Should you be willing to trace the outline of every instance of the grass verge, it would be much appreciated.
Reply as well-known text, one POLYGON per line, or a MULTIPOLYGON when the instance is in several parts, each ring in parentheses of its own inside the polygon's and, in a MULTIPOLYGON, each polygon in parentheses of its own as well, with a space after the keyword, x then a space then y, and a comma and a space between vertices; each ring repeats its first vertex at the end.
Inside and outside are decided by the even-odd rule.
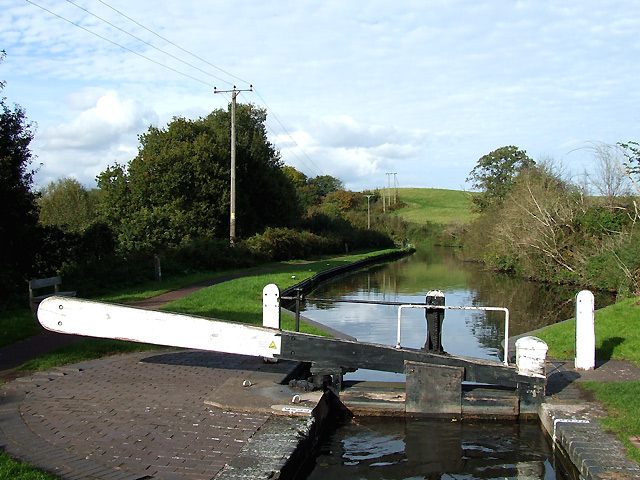
POLYGON ((61 478, 41 470, 28 464, 17 461, 4 453, 0 452, 0 480, 56 480, 61 478))
MULTIPOLYGON (((394 251, 390 250, 365 252, 313 262, 295 263, 285 262, 268 266, 274 270, 270 273, 250 274, 255 269, 250 269, 247 276, 200 290, 183 299, 172 303, 162 308, 165 310, 245 323, 261 325, 262 319, 262 288, 269 283, 276 283, 282 289, 299 282, 321 271, 343 264, 394 251)), ((158 346, 104 339, 90 338, 69 344, 30 360, 19 368, 24 371, 39 371, 46 370, 62 365, 100 358, 109 355, 123 354, 160 348, 158 346)), ((99 297, 101 301, 120 303, 149 298, 175 289, 238 272, 234 272, 225 271, 174 278, 168 285, 163 282, 161 288, 154 282, 136 288, 99 297)), ((295 320, 283 314, 281 327, 286 330, 294 330, 295 320)), ((301 322, 300 330, 304 333, 323 335, 322 331, 301 322)), ((34 315, 32 322, 42 331, 34 315)))
POLYGON ((398 191, 400 200, 407 205, 397 210, 396 214, 407 221, 419 224, 430 222, 446 224, 455 223, 469 223, 477 217, 476 213, 472 212, 472 194, 464 191, 427 188, 400 188, 398 191))
POLYGON ((42 328, 38 322, 35 314, 28 308, 20 309, 6 311, 0 311, 0 347, 12 344, 41 332, 42 328))
POLYGON ((594 392, 596 399, 606 406, 608 417, 599 420, 603 428, 615 433, 626 447, 630 457, 636 462, 640 464, 640 449, 630 442, 630 438, 640 438, 640 381, 633 382, 616 382, 612 383, 586 382, 580 383, 583 388, 594 392))
MULTIPOLYGON (((640 366, 640 298, 630 298, 596 311, 595 318, 596 346, 596 359, 601 360, 626 360, 640 366)), ((628 449, 629 457, 640 464, 640 449, 634 446, 628 438, 633 437, 640 437, 640 381, 633 382, 580 382, 583 388, 593 391, 598 401, 604 404, 609 417, 600 420, 603 427, 616 434, 628 449)), ((570 359, 575 357, 575 321, 568 321, 543 329, 537 336, 549 345, 549 356, 558 359, 570 359)))
MULTIPOLYGON (((628 298, 596 311, 595 316, 596 350, 596 357, 600 360, 628 360, 640 366, 640 298, 628 298)), ((575 319, 546 328, 536 335, 547 343, 549 347, 548 356, 559 359, 570 359, 575 357, 575 319)))

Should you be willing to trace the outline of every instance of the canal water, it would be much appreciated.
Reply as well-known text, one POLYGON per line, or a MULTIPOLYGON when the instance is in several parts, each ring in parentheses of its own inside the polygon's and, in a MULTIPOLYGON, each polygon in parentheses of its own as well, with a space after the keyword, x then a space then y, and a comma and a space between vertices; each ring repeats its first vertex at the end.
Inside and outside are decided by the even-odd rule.
MULTIPOLYGON (((396 346, 397 339, 398 307, 372 304, 332 302, 331 299, 424 303, 427 292, 438 289, 444 293, 446 306, 504 307, 509 310, 509 337, 529 332, 574 316, 576 288, 559 285, 536 283, 486 269, 481 264, 461 261, 453 249, 435 248, 418 252, 394 262, 374 266, 339 277, 321 285, 308 296, 328 301, 307 301, 300 307, 304 316, 352 336, 361 341, 396 346)), ((446 310, 442 331, 442 346, 448 354, 503 361, 502 347, 505 336, 505 316, 503 312, 489 312, 473 310, 446 310)), ((425 310, 421 309, 407 309, 402 312, 401 343, 403 347, 422 348, 426 340, 425 310)), ((346 375, 347 380, 405 381, 403 375, 380 372, 359 371, 346 375)), ((614 302, 614 297, 596 292, 596 309, 614 302)))
MULTIPOLYGON (((573 474, 560 467, 539 424, 446 422, 422 419, 358 418, 341 425, 325 442, 309 479, 447 479, 463 480, 488 479, 548 480, 573 478, 573 474)), ((328 300, 306 301, 302 308, 304 316, 367 342, 395 345, 397 340, 398 307, 372 304, 332 302, 331 299, 422 303, 429 290, 441 290, 445 295, 445 305, 507 307, 510 313, 510 336, 518 335, 573 317, 576 289, 564 286, 540 284, 489 271, 478 264, 463 262, 450 249, 434 249, 419 252, 395 262, 375 266, 337 278, 322 285, 308 296, 328 300)), ((446 310, 441 341, 445 351, 451 354, 502 361, 505 319, 502 312, 446 310)), ((403 347, 422 348, 426 339, 425 310, 410 309, 403 312, 401 342, 403 347)), ((345 380, 404 381, 404 375, 382 372, 360 370, 345 376, 345 380)), ((596 293, 596 307, 601 308, 614 300, 608 296, 596 293)))

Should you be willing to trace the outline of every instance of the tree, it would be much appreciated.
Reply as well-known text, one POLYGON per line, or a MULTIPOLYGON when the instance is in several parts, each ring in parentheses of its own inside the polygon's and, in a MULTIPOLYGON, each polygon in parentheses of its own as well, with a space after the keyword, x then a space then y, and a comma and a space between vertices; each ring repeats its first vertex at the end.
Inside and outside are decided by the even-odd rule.
POLYGON ((301 188, 308 184, 308 177, 303 173, 291 166, 283 166, 281 169, 286 178, 291 182, 293 186, 297 188, 301 188))
POLYGON ((622 149, 622 155, 627 159, 623 163, 626 168, 626 172, 639 195, 640 195, 640 188, 635 180, 633 180, 632 175, 638 176, 640 173, 640 144, 634 141, 630 141, 626 143, 620 143, 616 144, 622 149))
MULTIPOLYGON (((16 104, 13 109, 6 105, 4 96, 0 101, 0 203, 3 207, 2 221, 0 223, 0 288, 4 294, 24 289, 25 283, 32 271, 34 251, 36 246, 38 211, 35 194, 32 189, 35 169, 31 167, 33 158, 29 146, 34 134, 34 125, 27 121, 24 110, 16 104)), ((4 82, 0 82, 0 89, 4 86, 4 82)), ((0 62, 5 54, 1 52, 0 62)))
POLYGON ((616 200, 620 197, 629 195, 630 189, 630 180, 623 166, 623 161, 619 158, 620 154, 619 150, 608 145, 595 144, 591 146, 596 162, 594 168, 594 174, 588 176, 590 182, 596 190, 599 195, 603 197, 608 207, 614 208, 616 204, 616 200))
POLYGON ((40 209, 39 219, 42 225, 56 226, 65 231, 76 233, 81 233, 96 220, 98 199, 95 192, 90 192, 75 179, 67 177, 63 177, 43 188, 39 192, 40 196, 38 202, 40 209))
POLYGON ((330 193, 333 192, 344 189, 343 182, 336 178, 329 175, 322 175, 313 178, 309 180, 309 183, 315 186, 318 190, 319 195, 324 197, 330 193))
MULTIPOLYGON (((126 166, 116 164, 108 168, 98 176, 98 186, 104 191, 103 206, 105 217, 118 233, 120 242, 126 250, 130 250, 177 246, 195 238, 223 238, 229 235, 230 144, 230 112, 218 109, 204 118, 193 120, 177 117, 163 129, 151 126, 140 138, 139 154, 126 166)), ((247 237, 269 226, 289 226, 300 214, 293 186, 282 171, 280 157, 266 137, 266 112, 252 105, 239 104, 236 109, 236 189, 237 235, 247 237)))
POLYGON ((493 205, 502 202, 513 183, 518 173, 535 165, 535 161, 528 157, 525 151, 513 146, 506 146, 495 150, 480 158, 465 181, 471 182, 474 189, 480 190, 480 194, 473 197, 473 202, 481 212, 493 205))

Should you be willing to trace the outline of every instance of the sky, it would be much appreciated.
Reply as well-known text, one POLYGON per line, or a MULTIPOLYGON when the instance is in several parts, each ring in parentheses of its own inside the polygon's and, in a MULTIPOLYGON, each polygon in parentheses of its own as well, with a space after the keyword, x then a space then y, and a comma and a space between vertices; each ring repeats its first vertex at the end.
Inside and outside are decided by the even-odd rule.
POLYGON ((267 109, 267 134, 285 162, 309 176, 330 175, 342 180, 348 190, 360 191, 389 185, 470 190, 466 178, 480 157, 502 146, 515 145, 537 161, 550 160, 576 178, 594 167, 593 146, 640 139, 640 2, 633 0, 520 0, 410 0, 395 2, 372 0, 188 0, 181 2, 162 0, 0 0, 0 48, 8 54, 0 65, 0 79, 7 82, 1 94, 9 104, 19 104, 37 127, 31 149, 40 168, 34 180, 39 187, 62 177, 72 177, 93 189, 96 176, 110 165, 129 163, 137 154, 140 136, 152 125, 163 129, 175 116, 196 119, 228 105, 231 96, 213 90, 254 89, 238 94, 238 101, 267 109))

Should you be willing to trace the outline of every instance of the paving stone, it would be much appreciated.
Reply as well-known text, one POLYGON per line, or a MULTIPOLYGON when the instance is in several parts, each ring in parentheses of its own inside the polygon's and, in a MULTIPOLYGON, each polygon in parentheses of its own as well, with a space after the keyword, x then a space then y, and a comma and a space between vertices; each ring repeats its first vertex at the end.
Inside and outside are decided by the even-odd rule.
MULTIPOLYGON (((223 410, 205 405, 204 401, 230 378, 263 369, 262 359, 198 351, 166 351, 141 353, 86 362, 54 373, 47 372, 14 382, 21 389, 12 389, 12 384, 5 385, 0 394, 0 439, 8 452, 33 464, 47 467, 65 479, 92 478, 132 480, 145 477, 194 479, 212 478, 241 452, 249 440, 264 424, 270 415, 223 410)), ((283 375, 292 365, 268 367, 282 369, 283 375)))

